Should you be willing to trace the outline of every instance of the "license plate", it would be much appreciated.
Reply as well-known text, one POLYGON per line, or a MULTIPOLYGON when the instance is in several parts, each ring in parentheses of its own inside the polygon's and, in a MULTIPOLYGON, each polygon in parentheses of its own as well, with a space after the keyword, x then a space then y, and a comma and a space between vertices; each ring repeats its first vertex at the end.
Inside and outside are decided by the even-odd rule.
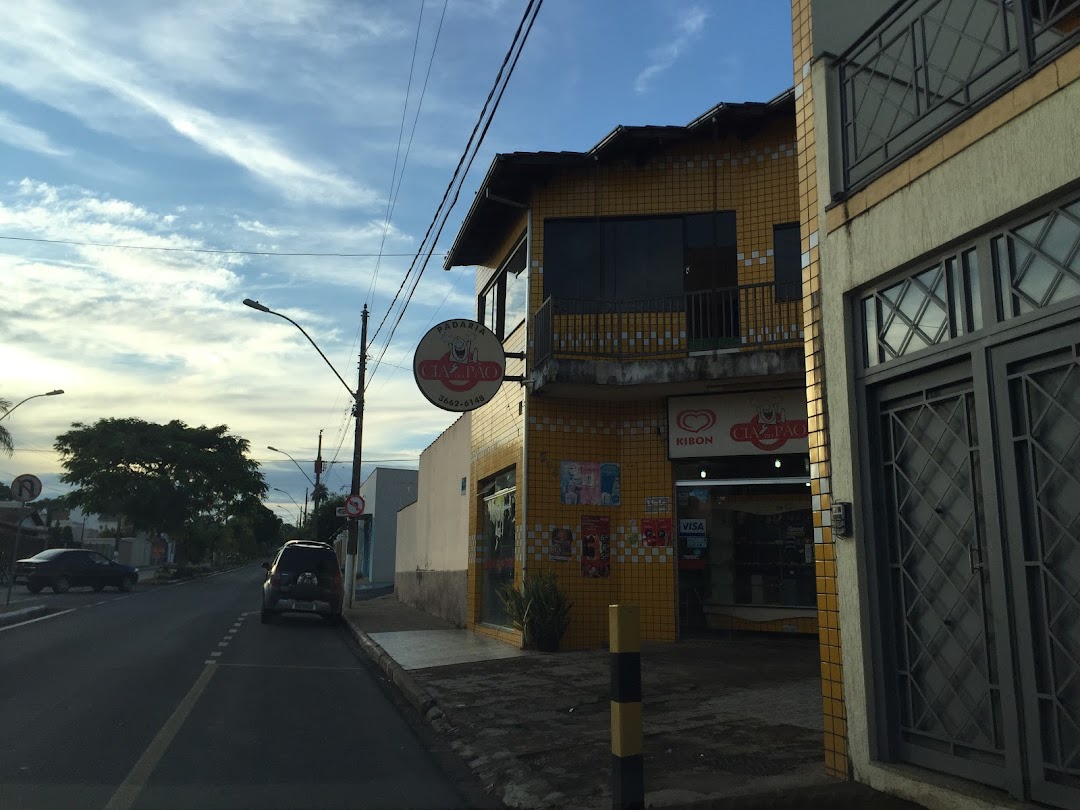
POLYGON ((312 602, 294 601, 293 608, 294 606, 294 610, 301 611, 314 611, 314 605, 312 602))

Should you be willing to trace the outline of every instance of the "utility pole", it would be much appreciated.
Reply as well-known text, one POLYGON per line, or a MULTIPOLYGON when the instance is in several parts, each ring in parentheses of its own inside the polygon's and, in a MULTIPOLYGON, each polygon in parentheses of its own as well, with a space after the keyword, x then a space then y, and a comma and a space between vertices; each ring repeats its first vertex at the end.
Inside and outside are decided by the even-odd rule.
POLYGON ((306 526, 307 524, 308 505, 309 497, 309 492, 308 488, 305 488, 305 500, 304 507, 301 520, 302 526, 306 526))
MULTIPOLYGON (((361 347, 358 368, 358 381, 354 406, 355 426, 352 470, 351 495, 358 495, 361 481, 362 442, 364 406, 364 393, 366 370, 368 308, 365 303, 362 313, 361 347)), ((349 518, 345 568, 346 584, 345 603, 349 607, 353 607, 357 567, 359 528, 359 519, 349 518)))
POLYGON ((315 518, 315 541, 321 540, 318 509, 319 505, 320 491, 320 478, 323 464, 321 453, 323 431, 319 430, 317 458, 314 465, 315 475, 313 497, 313 511, 315 518))

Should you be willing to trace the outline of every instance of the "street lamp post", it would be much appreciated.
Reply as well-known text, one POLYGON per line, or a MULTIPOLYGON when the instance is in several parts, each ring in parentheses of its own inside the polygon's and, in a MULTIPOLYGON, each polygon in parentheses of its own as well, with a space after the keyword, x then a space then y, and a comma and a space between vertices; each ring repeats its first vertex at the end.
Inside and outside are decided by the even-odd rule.
POLYGON ((19 402, 0 416, 0 420, 7 418, 11 413, 21 405, 30 400, 40 397, 61 395, 65 393, 63 389, 57 389, 52 391, 27 397, 19 402))
MULTIPOLYGON (((299 504, 293 496, 288 492, 282 489, 276 487, 272 487, 273 490, 287 495, 297 508, 299 511, 301 508, 299 504)), ((298 528, 302 528, 302 518, 298 527, 298 528)), ((301 516, 303 513, 301 510, 300 512, 301 516)))
MULTIPOLYGON (((367 343, 367 331, 369 312, 366 303, 362 311, 362 327, 360 351, 358 367, 358 380, 356 392, 352 390, 308 333, 297 323, 287 316, 273 310, 252 299, 243 299, 244 305, 262 312, 278 316, 294 325, 309 341, 353 398, 353 415, 355 419, 354 445, 352 465, 351 496, 359 495, 362 454, 362 445, 367 343)), ((351 607, 354 602, 359 529, 357 519, 349 519, 345 561, 345 598, 347 606, 351 607)))

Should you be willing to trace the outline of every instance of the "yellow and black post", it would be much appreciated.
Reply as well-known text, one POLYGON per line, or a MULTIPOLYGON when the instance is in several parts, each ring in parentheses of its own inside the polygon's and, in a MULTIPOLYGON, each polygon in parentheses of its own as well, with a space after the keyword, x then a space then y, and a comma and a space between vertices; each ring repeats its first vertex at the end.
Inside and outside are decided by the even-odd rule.
POLYGON ((609 605, 609 642, 611 662, 611 736, 612 760, 612 807, 627 810, 644 809, 644 783, 640 656, 640 628, 639 607, 635 605, 609 605))

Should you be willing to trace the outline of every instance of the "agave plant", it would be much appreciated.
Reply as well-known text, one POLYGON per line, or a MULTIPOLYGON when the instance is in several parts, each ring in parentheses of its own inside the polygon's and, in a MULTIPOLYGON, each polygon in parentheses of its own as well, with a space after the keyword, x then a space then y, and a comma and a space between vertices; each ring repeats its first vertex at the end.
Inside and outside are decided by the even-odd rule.
POLYGON ((552 572, 540 572, 526 575, 522 589, 518 589, 509 584, 502 587, 499 593, 508 614, 515 625, 523 631, 523 647, 547 651, 557 651, 561 639, 569 625, 572 602, 568 601, 563 591, 559 588, 556 575, 552 572))

